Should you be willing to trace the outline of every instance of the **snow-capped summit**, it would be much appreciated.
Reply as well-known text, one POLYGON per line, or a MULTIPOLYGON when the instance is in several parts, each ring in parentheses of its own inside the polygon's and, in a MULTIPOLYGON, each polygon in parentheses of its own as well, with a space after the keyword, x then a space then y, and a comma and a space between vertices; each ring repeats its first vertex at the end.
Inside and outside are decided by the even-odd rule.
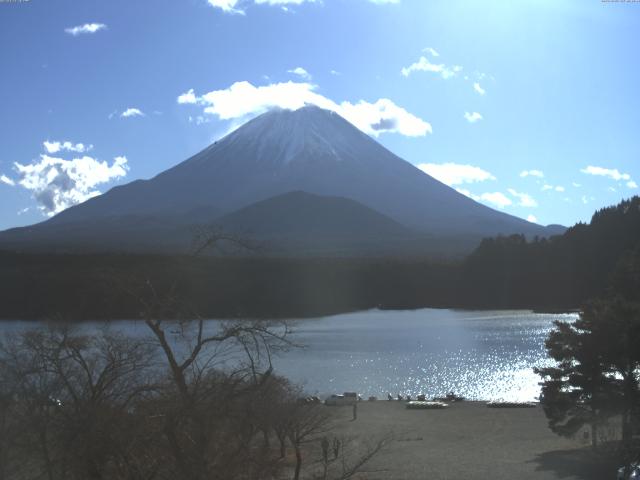
POLYGON ((339 161, 343 158, 356 154, 354 147, 358 142, 360 136, 366 136, 361 132, 355 130, 335 112, 322 109, 314 105, 307 105, 296 110, 274 109, 248 122, 241 128, 232 132, 214 146, 216 148, 250 148, 254 151, 255 162, 278 162, 286 164, 292 161, 305 161, 318 160, 318 156, 339 161))

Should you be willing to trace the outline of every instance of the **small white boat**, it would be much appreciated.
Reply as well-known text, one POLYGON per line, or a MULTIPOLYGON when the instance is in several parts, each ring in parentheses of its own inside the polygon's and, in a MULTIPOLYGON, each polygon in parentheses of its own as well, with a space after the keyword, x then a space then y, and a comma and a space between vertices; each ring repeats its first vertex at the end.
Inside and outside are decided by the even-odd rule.
POLYGON ((411 401, 406 403, 406 409, 443 409, 448 406, 445 402, 429 401, 411 401))

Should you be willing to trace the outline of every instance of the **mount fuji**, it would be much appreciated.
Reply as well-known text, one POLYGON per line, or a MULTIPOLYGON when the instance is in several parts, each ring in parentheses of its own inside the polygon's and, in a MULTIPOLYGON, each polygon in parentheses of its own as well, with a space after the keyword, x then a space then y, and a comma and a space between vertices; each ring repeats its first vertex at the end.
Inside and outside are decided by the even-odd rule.
POLYGON ((185 161, 148 180, 137 180, 70 208, 41 223, 0 233, 0 247, 16 249, 95 250, 177 250, 185 245, 191 224, 216 223, 223 228, 252 233, 259 237, 268 237, 273 245, 295 245, 303 251, 309 242, 321 240, 343 252, 374 244, 388 251, 405 248, 407 242, 424 248, 447 239, 463 239, 468 251, 482 237, 517 233, 546 236, 563 232, 560 226, 544 227, 484 206, 448 187, 388 150, 336 113, 313 106, 306 106, 297 110, 272 110, 257 117, 185 161))

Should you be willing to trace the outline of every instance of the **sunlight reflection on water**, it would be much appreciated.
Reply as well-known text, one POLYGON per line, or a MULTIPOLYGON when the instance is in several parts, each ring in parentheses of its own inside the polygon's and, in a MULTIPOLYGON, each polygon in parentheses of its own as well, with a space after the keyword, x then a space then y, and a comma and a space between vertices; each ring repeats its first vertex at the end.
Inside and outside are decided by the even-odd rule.
POLYGON ((452 391, 469 399, 525 401, 535 400, 539 393, 538 378, 533 372, 533 367, 548 365, 544 342, 555 320, 573 321, 576 314, 535 314, 529 311, 503 311, 487 312, 423 309, 414 311, 369 311, 301 321, 296 326, 296 340, 308 346, 303 350, 294 350, 276 360, 276 368, 280 373, 304 384, 308 392, 322 394, 346 391, 357 391, 365 398, 370 395, 386 398, 387 391, 392 394, 440 396, 452 391))

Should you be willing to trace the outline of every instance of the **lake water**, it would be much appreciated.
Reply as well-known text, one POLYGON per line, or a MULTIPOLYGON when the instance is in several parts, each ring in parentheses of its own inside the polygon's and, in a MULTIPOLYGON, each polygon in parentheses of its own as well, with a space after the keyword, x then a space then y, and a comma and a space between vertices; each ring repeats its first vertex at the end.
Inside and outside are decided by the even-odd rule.
MULTIPOLYGON (((439 396, 451 391, 471 399, 529 401, 539 396, 538 376, 533 373, 533 367, 549 365, 543 343, 553 327, 553 320, 574 321, 577 314, 536 314, 529 311, 463 311, 439 309, 422 309, 411 311, 386 311, 374 310, 296 321, 294 339, 305 347, 287 352, 274 360, 276 371, 303 385, 308 393, 324 396, 330 393, 356 391, 366 398, 370 395, 386 398, 386 393, 439 396)), ((117 327, 136 335, 144 334, 146 327, 140 322, 113 322, 117 327)), ((5 322, 0 324, 0 332, 23 329, 27 322, 5 322)))

